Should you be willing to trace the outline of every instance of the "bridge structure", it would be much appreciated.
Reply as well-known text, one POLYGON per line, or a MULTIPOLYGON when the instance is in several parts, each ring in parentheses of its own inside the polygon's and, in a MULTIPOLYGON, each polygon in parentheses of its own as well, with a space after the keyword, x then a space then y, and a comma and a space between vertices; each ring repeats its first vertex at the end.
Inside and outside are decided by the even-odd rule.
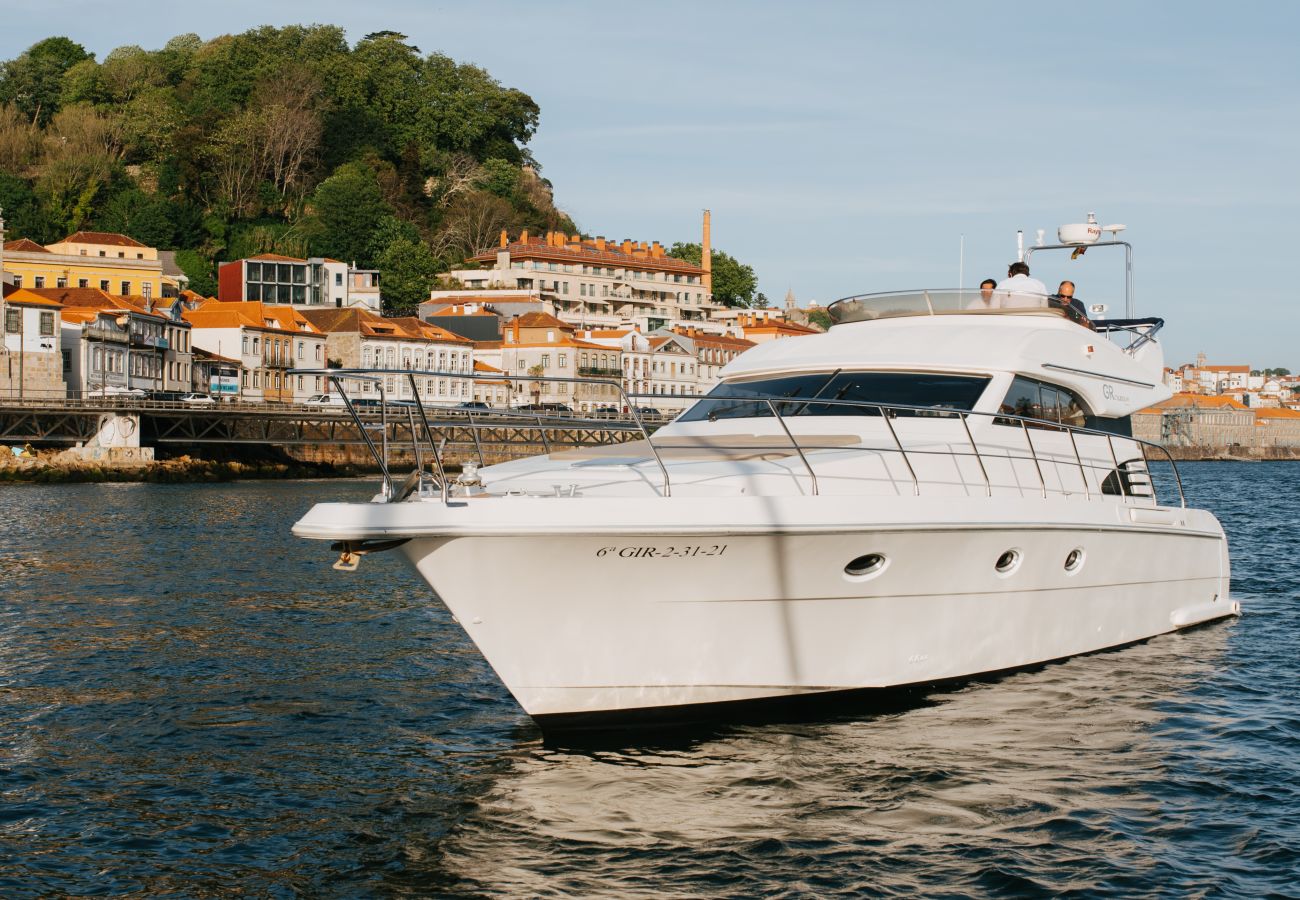
POLYGON ((358 418, 368 434, 364 436, 344 408, 270 403, 219 403, 206 406, 128 397, 25 400, 0 397, 0 444, 88 445, 202 449, 206 447, 243 445, 304 451, 317 456, 335 450, 366 452, 367 438, 395 454, 410 454, 419 445, 428 447, 428 437, 452 455, 488 463, 563 448, 620 443, 644 436, 637 423, 623 418, 595 419, 573 414, 425 407, 429 431, 410 404, 394 403, 358 408, 358 418))

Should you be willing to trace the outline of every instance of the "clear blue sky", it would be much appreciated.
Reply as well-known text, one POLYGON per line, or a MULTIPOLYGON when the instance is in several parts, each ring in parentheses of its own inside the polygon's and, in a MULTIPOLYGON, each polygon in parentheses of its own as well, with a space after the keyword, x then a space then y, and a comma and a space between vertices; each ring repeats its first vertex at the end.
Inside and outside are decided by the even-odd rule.
MULTIPOLYGON (((172 35, 193 31, 206 38, 263 24, 328 22, 345 28, 351 41, 383 28, 402 31, 419 47, 483 66, 502 82, 532 94, 543 112, 533 151, 556 188, 557 201, 587 232, 649 240, 698 240, 700 209, 712 208, 715 245, 755 266, 762 290, 776 303, 792 288, 802 303, 866 291, 951 286, 957 282, 959 236, 965 234, 965 282, 1003 274, 1014 253, 1014 230, 1054 229, 1094 209, 1103 223, 1124 222, 1134 245, 1137 312, 1166 317, 1166 359, 1173 364, 1205 351, 1213 361, 1300 369, 1300 324, 1289 236, 1300 219, 1300 53, 1300 4, 1116 3, 1077 4, 604 2, 430 3, 414 0, 176 3, 7 0, 0 14, 0 58, 10 58, 43 37, 65 33, 101 58, 121 43, 158 48, 172 35)), ((1096 251, 1080 263, 1046 262, 1034 271, 1051 283, 1070 274, 1084 299, 1122 305, 1119 256, 1096 251)))

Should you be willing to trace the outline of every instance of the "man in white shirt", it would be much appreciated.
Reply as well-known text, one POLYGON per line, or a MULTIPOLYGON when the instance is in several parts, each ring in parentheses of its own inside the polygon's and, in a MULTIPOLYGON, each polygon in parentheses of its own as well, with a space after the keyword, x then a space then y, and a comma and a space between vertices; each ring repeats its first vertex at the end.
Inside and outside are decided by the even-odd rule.
POLYGON ((1023 262, 1015 262, 1009 266, 1008 277, 998 283, 997 290, 1003 297, 1003 308, 1046 308, 1048 291, 1044 283, 1037 279, 1031 277, 1028 265, 1023 262))

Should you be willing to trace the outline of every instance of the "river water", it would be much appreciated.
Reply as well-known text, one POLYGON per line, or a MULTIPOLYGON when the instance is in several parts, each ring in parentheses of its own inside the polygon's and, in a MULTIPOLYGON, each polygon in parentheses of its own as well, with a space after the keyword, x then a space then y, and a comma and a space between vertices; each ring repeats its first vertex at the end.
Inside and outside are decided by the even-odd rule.
POLYGON ((170 896, 863 896, 1297 896, 1300 889, 1300 573, 1296 564, 1300 463, 1190 463, 1181 467, 1191 503, 1214 509, 1229 530, 1241 619, 930 695, 906 706, 812 722, 721 727, 712 731, 644 737, 622 746, 547 746, 446 612, 393 557, 373 557, 351 576, 332 571, 324 546, 293 539, 287 528, 313 501, 368 497, 373 487, 358 482, 0 486, 0 897, 147 893, 170 896))

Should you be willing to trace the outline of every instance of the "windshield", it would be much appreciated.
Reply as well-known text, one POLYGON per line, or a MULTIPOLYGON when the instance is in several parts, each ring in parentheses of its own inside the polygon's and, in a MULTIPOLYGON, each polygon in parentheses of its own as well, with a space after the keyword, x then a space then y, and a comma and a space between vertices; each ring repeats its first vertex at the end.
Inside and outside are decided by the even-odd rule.
MULTIPOLYGON (((841 372, 795 375, 719 384, 678 419, 682 422, 771 416, 771 410, 767 403, 753 398, 764 397, 822 401, 839 401, 923 407, 936 410, 971 410, 989 382, 990 377, 931 373, 841 372)), ((879 415, 879 409, 873 406, 846 406, 825 402, 794 403, 777 401, 773 404, 782 416, 814 416, 879 415)), ((926 410, 901 410, 898 415, 927 415, 926 410)))
POLYGON ((865 295, 845 298, 830 304, 826 309, 834 324, 910 316, 1031 314, 1036 315, 1067 315, 1067 306, 1057 299, 1040 294, 990 289, 921 291, 865 295))

